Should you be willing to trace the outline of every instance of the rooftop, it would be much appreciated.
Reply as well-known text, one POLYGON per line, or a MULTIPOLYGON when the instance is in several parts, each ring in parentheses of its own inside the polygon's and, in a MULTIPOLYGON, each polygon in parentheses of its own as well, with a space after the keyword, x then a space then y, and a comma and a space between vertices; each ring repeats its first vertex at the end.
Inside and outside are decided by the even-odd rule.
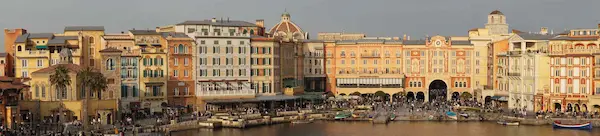
POLYGON ((213 20, 205 20, 199 21, 193 20, 189 20, 178 24, 176 25, 205 25, 222 26, 226 26, 245 27, 257 27, 257 25, 255 24, 244 21, 232 20, 215 20, 213 23, 213 20))
POLYGON ((105 31, 104 26, 66 26, 64 29, 64 31, 105 31))
POLYGON ((130 30, 128 31, 135 35, 158 35, 161 33, 156 32, 156 30, 130 30))

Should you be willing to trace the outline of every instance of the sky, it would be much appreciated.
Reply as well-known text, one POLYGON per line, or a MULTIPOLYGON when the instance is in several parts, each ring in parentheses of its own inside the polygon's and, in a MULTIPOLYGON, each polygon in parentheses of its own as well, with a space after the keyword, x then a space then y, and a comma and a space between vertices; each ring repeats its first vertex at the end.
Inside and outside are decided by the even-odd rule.
MULTIPOLYGON (((404 33, 414 38, 426 37, 424 35, 465 36, 468 30, 474 28, 482 28, 487 20, 487 15, 494 10, 500 10, 506 16, 510 29, 517 29, 523 31, 539 31, 540 27, 547 27, 557 33, 571 28, 596 28, 600 20, 600 0, 93 0, 0 0, 0 28, 26 28, 30 33, 45 32, 53 32, 62 33, 64 26, 81 25, 98 25, 105 26, 107 33, 116 33, 134 28, 139 29, 152 29, 156 27, 179 23, 188 20, 203 20, 213 18, 229 18, 233 20, 242 20, 254 23, 256 19, 264 19, 267 29, 279 22, 281 14, 285 11, 291 13, 291 20, 298 25, 314 39, 318 32, 331 32, 364 33, 371 36, 401 37, 404 33)), ((0 33, 0 44, 4 39, 4 34, 0 33)))

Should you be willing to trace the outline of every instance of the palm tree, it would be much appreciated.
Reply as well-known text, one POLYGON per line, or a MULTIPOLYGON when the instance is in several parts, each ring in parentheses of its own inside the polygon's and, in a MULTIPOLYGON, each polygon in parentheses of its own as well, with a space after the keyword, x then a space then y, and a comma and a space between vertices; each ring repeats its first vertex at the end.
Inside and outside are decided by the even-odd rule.
POLYGON ((88 113, 88 108, 89 94, 97 92, 98 94, 98 99, 100 99, 100 92, 106 89, 107 87, 107 81, 105 76, 101 73, 96 71, 91 67, 86 67, 86 68, 78 72, 77 77, 78 82, 79 86, 82 90, 83 101, 82 106, 83 110, 83 114, 84 114, 82 119, 84 124, 84 129, 87 130, 89 125, 87 117, 88 113))
POLYGON ((89 88, 89 85, 88 85, 92 80, 93 69, 90 67, 88 67, 82 70, 77 73, 77 81, 78 85, 81 90, 82 93, 81 96, 83 100, 82 105, 82 109, 83 113, 82 117, 84 129, 84 131, 87 131, 88 129, 89 124, 88 120, 88 92, 90 92, 85 89, 89 88))
POLYGON ((57 98, 61 101, 59 106, 59 115, 60 123, 62 124, 64 123, 63 110, 63 105, 62 100, 66 97, 62 97, 60 96, 64 93, 66 93, 67 86, 71 85, 71 78, 69 74, 69 70, 65 67, 62 65, 58 65, 55 69, 54 73, 51 75, 50 76, 50 80, 51 84, 55 87, 58 93, 57 98))

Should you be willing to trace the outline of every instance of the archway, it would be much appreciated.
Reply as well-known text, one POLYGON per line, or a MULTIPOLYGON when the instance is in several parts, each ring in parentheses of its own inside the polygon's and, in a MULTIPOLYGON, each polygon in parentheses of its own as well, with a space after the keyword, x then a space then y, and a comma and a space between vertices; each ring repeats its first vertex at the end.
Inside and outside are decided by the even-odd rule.
POLYGON ((445 101, 447 97, 447 85, 444 81, 440 80, 435 80, 431 82, 429 86, 429 101, 436 100, 438 100, 445 101))
POLYGON ((487 96, 484 98, 484 102, 486 105, 491 104, 491 100, 492 102, 491 97, 492 96, 487 96))
POLYGON ((586 104, 582 104, 582 107, 584 112, 588 112, 588 109, 586 104))
POLYGON ((561 104, 559 103, 554 103, 554 108, 555 112, 562 111, 561 108, 561 104))
POLYGON ((412 92, 408 92, 406 96, 407 96, 407 100, 414 100, 415 98, 415 94, 412 92))
POLYGON ((565 112, 572 112, 573 110, 572 104, 570 102, 567 106, 567 111, 565 112))
POLYGON ((425 96, 423 92, 418 92, 416 96, 416 99, 419 101, 424 101, 425 100, 425 96))
POLYGON ((452 98, 451 96, 452 100, 459 100, 460 96, 459 98, 460 94, 461 93, 455 92, 452 93, 452 98))

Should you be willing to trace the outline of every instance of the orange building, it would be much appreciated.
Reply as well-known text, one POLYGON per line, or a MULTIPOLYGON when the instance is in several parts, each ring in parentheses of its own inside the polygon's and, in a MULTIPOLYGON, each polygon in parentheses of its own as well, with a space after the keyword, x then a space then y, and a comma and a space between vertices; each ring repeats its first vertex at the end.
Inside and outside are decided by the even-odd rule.
POLYGON ((194 46, 194 40, 189 37, 183 33, 167 32, 162 32, 162 37, 167 41, 168 49, 168 71, 167 94, 168 104, 175 107, 181 107, 186 106, 188 109, 196 106, 195 92, 194 73, 195 66, 193 62, 194 46))
POLYGON ((509 47, 509 39, 505 39, 503 40, 502 40, 491 43, 491 45, 488 49, 488 78, 488 82, 487 84, 489 88, 493 88, 494 92, 494 96, 508 96, 508 88, 502 87, 501 88, 497 78, 498 76, 498 72, 499 66, 498 62, 499 57, 497 55, 504 52, 508 51, 509 47))
POLYGON ((4 46, 5 52, 9 53, 14 55, 15 49, 14 44, 17 38, 18 37, 22 35, 27 33, 27 30, 20 28, 16 29, 4 29, 4 46))

